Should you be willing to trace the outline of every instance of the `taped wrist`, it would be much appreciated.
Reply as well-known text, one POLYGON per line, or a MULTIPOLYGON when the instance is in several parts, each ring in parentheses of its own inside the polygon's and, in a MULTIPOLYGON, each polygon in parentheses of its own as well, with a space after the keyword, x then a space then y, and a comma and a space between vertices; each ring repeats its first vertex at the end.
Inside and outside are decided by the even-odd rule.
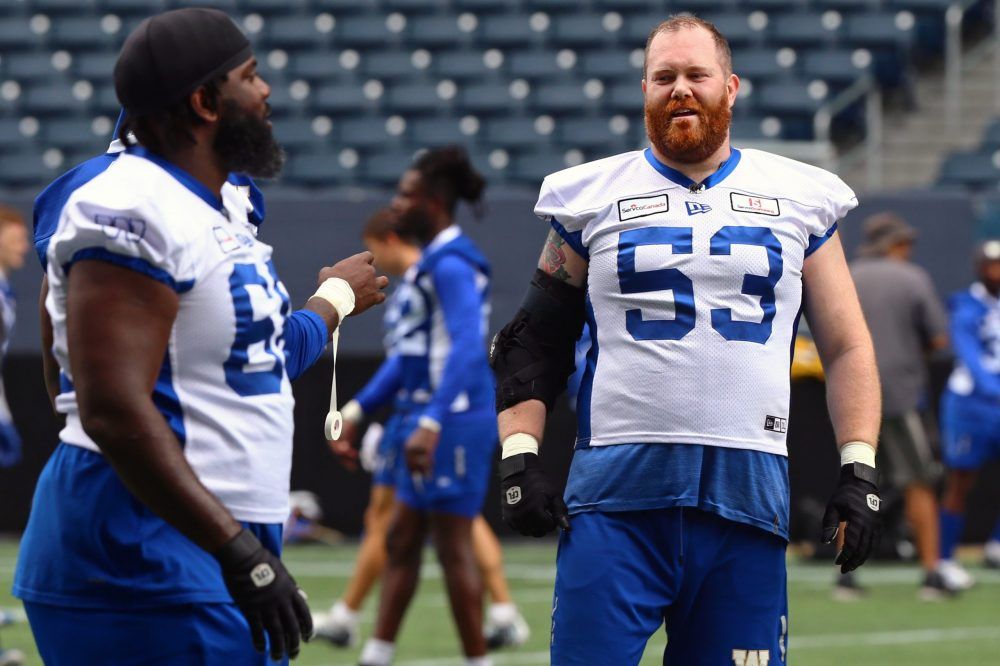
POLYGON ((514 318, 495 336, 490 355, 490 362, 497 379, 496 406, 497 412, 530 399, 540 399, 550 412, 557 396, 565 389, 567 381, 574 369, 574 348, 583 328, 585 290, 554 278, 541 270, 536 270, 521 306, 514 318))

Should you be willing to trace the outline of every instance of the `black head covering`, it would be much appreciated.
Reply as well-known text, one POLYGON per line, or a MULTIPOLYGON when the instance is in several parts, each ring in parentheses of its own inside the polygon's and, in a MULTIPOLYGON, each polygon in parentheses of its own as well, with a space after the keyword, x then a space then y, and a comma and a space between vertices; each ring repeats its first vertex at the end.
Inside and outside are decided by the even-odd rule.
POLYGON ((252 49, 248 39, 224 12, 208 8, 184 8, 163 13, 144 20, 125 40, 114 69, 114 80, 117 97, 130 116, 136 117, 168 108, 205 83, 226 73, 251 57, 252 49))

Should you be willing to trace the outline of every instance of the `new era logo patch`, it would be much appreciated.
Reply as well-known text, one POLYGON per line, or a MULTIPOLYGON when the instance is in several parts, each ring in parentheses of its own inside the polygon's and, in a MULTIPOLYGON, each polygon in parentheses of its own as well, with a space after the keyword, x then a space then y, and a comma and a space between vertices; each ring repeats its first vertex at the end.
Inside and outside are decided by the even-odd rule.
POLYGON ((689 216, 711 212, 712 209, 709 205, 705 204, 688 201, 686 201, 685 205, 689 216))
POLYGON ((785 433, 787 430, 787 419, 775 416, 767 415, 765 421, 765 430, 780 433, 785 433))
POLYGON ((773 198, 760 197, 734 193, 730 193, 731 201, 731 206, 734 211, 766 215, 771 216, 778 216, 780 213, 779 203, 777 199, 773 198))
POLYGON ((669 202, 666 194, 646 197, 639 197, 621 200, 618 204, 620 221, 626 221, 631 219, 638 218, 669 211, 669 202))

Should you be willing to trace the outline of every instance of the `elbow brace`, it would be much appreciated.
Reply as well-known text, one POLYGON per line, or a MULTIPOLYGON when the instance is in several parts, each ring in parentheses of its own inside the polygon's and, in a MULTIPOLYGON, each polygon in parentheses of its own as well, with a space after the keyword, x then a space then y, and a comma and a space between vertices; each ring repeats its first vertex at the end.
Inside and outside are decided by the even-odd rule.
POLYGON ((515 316, 494 338, 490 352, 490 364, 496 376, 496 408, 498 412, 530 399, 541 400, 550 412, 556 398, 565 388, 569 377, 574 371, 574 349, 583 327, 585 290, 555 279, 541 270, 536 270, 520 309, 515 316))

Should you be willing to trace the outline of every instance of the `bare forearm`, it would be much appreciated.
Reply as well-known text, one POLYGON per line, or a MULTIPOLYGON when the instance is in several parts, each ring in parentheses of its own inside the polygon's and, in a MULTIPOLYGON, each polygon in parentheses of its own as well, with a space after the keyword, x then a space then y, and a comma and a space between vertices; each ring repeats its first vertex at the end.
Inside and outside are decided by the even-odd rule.
POLYGON ((208 552, 214 552, 239 532, 241 527, 219 500, 203 486, 184 457, 182 446, 151 401, 146 403, 91 416, 84 422, 86 431, 95 441, 129 491, 153 512, 208 552))
POLYGON ((544 431, 546 420, 546 411, 545 404, 539 400, 527 400, 502 411, 498 415, 498 428, 501 442, 511 435, 518 433, 524 433, 530 435, 540 442, 544 431))
POLYGON ((871 346, 860 343, 846 349, 827 363, 827 398, 829 414, 833 425, 838 446, 853 441, 861 441, 876 447, 880 427, 881 411, 881 391, 875 358, 871 346))

